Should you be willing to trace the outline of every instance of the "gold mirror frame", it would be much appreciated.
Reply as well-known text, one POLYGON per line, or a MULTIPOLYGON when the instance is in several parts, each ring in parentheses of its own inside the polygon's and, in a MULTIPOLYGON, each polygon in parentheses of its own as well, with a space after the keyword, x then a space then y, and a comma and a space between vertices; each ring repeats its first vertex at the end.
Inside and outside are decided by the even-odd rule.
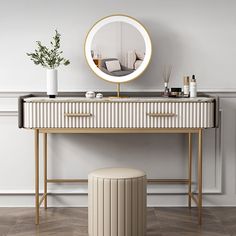
POLYGON ((120 83, 123 83, 128 82, 137 78, 145 71, 150 62, 151 57, 152 53, 152 45, 151 40, 149 34, 144 26, 137 20, 132 17, 126 15, 122 15, 118 14, 119 15, 111 15, 103 18, 96 22, 89 31, 86 38, 85 42, 84 49, 86 60, 89 66, 92 70, 98 77, 110 82, 118 84, 117 85, 117 95, 119 96, 120 87, 120 83), (93 39, 96 33, 104 26, 110 23, 114 23, 115 22, 122 22, 127 23, 135 27, 142 36, 144 40, 145 46, 145 56, 143 61, 139 68, 135 70, 135 71, 128 75, 122 76, 114 76, 107 74, 98 68, 96 64, 94 62, 91 53, 92 47, 91 49, 93 39))

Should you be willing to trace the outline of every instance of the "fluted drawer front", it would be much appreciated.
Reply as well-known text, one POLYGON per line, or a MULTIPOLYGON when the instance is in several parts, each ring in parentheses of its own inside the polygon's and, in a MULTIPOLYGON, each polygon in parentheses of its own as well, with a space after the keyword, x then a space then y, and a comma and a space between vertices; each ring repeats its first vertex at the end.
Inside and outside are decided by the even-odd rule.
POLYGON ((120 179, 106 179, 94 177, 89 177, 89 236, 146 236, 146 176, 138 178, 120 179))
POLYGON ((27 128, 207 128, 214 127, 214 102, 24 102, 24 127, 27 128))
POLYGON ((103 103, 105 102, 98 103, 82 102, 78 103, 74 102, 61 102, 63 103, 55 102, 37 102, 27 103, 27 101, 24 105, 24 127, 27 128, 108 128, 117 127, 118 123, 118 103, 103 103))

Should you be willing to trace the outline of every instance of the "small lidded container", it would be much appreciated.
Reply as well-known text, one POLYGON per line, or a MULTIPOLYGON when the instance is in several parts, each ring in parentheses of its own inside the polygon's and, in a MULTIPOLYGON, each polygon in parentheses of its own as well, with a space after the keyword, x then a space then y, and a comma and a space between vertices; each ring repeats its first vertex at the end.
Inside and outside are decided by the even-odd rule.
POLYGON ((95 98, 95 92, 91 91, 87 91, 89 92, 86 92, 85 97, 88 98, 95 98))
POLYGON ((171 97, 181 97, 182 93, 182 89, 177 87, 173 87, 175 88, 171 88, 170 98, 171 97))

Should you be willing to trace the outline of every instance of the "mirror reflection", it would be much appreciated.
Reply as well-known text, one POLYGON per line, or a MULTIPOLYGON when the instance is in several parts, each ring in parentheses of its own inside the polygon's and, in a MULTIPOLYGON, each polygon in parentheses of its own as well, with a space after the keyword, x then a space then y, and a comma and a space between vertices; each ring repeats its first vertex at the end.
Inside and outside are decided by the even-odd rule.
POLYGON ((122 22, 113 22, 105 25, 98 30, 94 36, 91 47, 91 55, 95 64, 100 70, 109 75, 114 76, 124 76, 128 75, 132 73, 139 68, 143 61, 145 56, 145 42, 140 32, 132 25, 128 23, 122 22))

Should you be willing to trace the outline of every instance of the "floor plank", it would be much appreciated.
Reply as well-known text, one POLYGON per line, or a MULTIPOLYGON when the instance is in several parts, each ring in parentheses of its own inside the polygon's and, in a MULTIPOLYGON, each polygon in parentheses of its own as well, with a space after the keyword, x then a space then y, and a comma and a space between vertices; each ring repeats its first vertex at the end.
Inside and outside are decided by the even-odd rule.
MULTIPOLYGON (((236 236, 236 208, 230 207, 227 208, 224 207, 220 208, 203 208, 203 223, 201 227, 197 223, 197 208, 190 209, 186 208, 148 208, 147 213, 147 236, 236 236)), ((60 236, 88 236, 87 228, 88 230, 88 215, 87 208, 50 208, 46 210, 42 209, 40 211, 40 225, 36 226, 34 223, 34 208, 0 208, 0 236, 35 236, 33 235, 47 236, 55 235, 60 236)))

